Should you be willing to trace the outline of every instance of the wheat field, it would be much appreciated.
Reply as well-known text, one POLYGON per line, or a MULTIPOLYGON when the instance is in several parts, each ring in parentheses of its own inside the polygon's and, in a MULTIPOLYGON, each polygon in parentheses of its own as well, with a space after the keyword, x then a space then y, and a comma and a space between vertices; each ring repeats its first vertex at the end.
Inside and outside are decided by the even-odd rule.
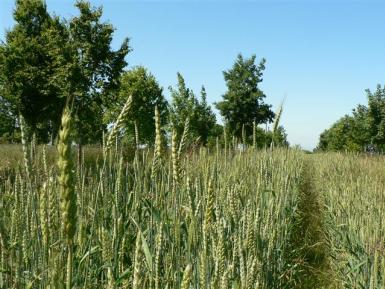
POLYGON ((125 161, 119 146, 113 146, 94 166, 68 161, 75 158, 69 147, 59 143, 58 164, 47 160, 46 147, 28 147, 30 161, 27 168, 22 161, 11 170, 3 170, 0 187, 1 224, 1 263, 0 288, 203 288, 385 288, 384 230, 384 158, 334 153, 308 155, 298 150, 271 148, 263 150, 248 149, 241 151, 230 147, 213 149, 199 148, 194 151, 177 150, 173 147, 155 154, 150 150, 137 150, 133 161, 125 161), (67 191, 63 194, 63 183, 67 191))
POLYGON ((179 138, 173 130, 170 148, 164 147, 160 127, 159 114, 155 111, 156 137, 154 150, 136 147, 132 158, 128 158, 119 142, 118 133, 131 98, 106 137, 102 148, 93 152, 93 157, 86 161, 85 154, 76 156, 71 141, 71 113, 67 107, 64 111, 56 149, 23 140, 22 147, 3 146, 4 155, 11 155, 1 166, 0 201, 1 210, 0 229, 1 261, 0 288, 152 288, 211 289, 306 288, 385 288, 384 228, 384 174, 383 157, 333 153, 305 154, 302 150, 270 147, 262 150, 225 141, 223 147, 208 148, 188 145, 188 118, 183 133, 179 138))

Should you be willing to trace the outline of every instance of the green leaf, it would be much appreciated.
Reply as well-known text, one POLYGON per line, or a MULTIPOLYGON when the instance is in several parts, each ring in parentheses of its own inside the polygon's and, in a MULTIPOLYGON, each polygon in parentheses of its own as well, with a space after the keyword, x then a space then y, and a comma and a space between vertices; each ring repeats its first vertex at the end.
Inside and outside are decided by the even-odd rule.
POLYGON ((143 234, 141 232, 142 245, 143 253, 144 251, 146 261, 148 268, 152 268, 153 260, 152 256, 149 249, 148 244, 143 234))
POLYGON ((95 253, 100 251, 100 247, 99 246, 95 246, 90 249, 92 250, 87 251, 83 256, 79 262, 79 265, 81 265, 84 260, 89 256, 95 253))

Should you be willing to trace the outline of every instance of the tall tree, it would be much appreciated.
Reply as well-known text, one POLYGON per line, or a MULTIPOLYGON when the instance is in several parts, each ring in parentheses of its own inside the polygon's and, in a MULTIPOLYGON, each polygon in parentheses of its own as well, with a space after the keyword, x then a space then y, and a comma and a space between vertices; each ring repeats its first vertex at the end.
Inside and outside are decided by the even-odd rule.
MULTIPOLYGON (((16 127, 16 117, 9 101, 0 95, 0 143, 12 141, 16 127)), ((0 74, 0 92, 3 92, 4 83, 4 79, 5 75, 1 73, 0 74)), ((3 54, 2 54, 4 47, 0 45, 0 57, 2 57, 3 54)), ((0 59, 1 62, 1 58, 0 59)))
POLYGON ((14 15, 16 25, 6 35, 6 41, 0 48, 0 73, 2 77, 2 84, 0 94, 11 103, 14 113, 23 115, 27 123, 31 127, 31 131, 40 133, 42 139, 47 139, 47 131, 51 130, 52 134, 56 134, 59 124, 59 120, 66 98, 73 98, 73 104, 76 138, 79 144, 94 142, 101 139, 102 132, 106 129, 100 116, 113 101, 113 93, 118 87, 119 77, 126 65, 125 57, 129 50, 127 38, 118 50, 114 51, 111 47, 112 37, 114 30, 111 24, 101 22, 102 8, 92 8, 87 1, 76 1, 76 7, 80 10, 80 15, 68 21, 61 20, 57 17, 53 17, 48 13, 45 2, 41 0, 17 0, 14 15))
POLYGON ((192 90, 186 87, 184 79, 180 73, 177 73, 178 83, 176 89, 170 87, 171 96, 172 100, 170 110, 170 120, 171 124, 176 131, 178 136, 182 135, 184 128, 186 119, 189 118, 189 133, 191 137, 190 139, 199 140, 200 143, 206 145, 209 137, 214 131, 216 120, 215 116, 207 102, 207 95, 204 87, 202 87, 200 100, 198 100, 192 90))
POLYGON ((163 125, 166 125, 168 114, 168 105, 163 95, 162 89, 159 85, 154 76, 145 68, 141 66, 133 68, 130 70, 123 73, 120 80, 121 84, 117 99, 106 113, 105 118, 106 124, 115 121, 122 107, 125 103, 128 96, 132 95, 133 101, 131 109, 126 119, 125 125, 126 135, 134 142, 135 124, 136 123, 140 143, 151 145, 154 143, 155 135, 155 130, 154 115, 155 107, 157 106, 160 113, 160 117, 163 125))
POLYGON ((60 25, 57 18, 50 17, 44 2, 40 0, 17 0, 14 12, 15 25, 11 30, 6 33, 5 43, 1 44, 0 55, 0 71, 2 84, 0 94, 10 103, 11 113, 16 115, 21 114, 30 126, 32 132, 35 132, 42 138, 46 137, 46 129, 41 128, 50 120, 54 122, 58 127, 58 115, 60 115, 62 101, 60 97, 60 82, 55 81, 53 77, 60 68, 59 54, 53 52, 60 50, 64 43, 53 43, 53 35, 59 33, 60 25))
POLYGON ((73 54, 74 65, 70 68, 77 74, 73 79, 71 91, 74 96, 75 124, 77 141, 79 145, 102 140, 101 139, 102 134, 106 127, 100 116, 105 112, 114 100, 114 96, 119 86, 120 76, 126 64, 125 57, 130 50, 128 43, 128 39, 125 39, 118 50, 114 51, 111 47, 114 29, 112 25, 101 21, 102 13, 102 8, 92 8, 88 1, 78 1, 75 6, 79 9, 80 15, 70 20, 69 25, 69 37, 73 54))
POLYGON ((242 128, 243 126, 247 137, 252 135, 253 121, 259 124, 273 121, 274 114, 271 109, 271 105, 266 104, 262 101, 266 96, 258 86, 262 81, 263 72, 265 68, 265 59, 262 59, 258 65, 254 64, 257 56, 253 55, 249 58, 244 59, 242 55, 239 54, 232 68, 223 72, 227 87, 227 91, 223 96, 223 101, 217 103, 216 106, 225 120, 230 132, 239 138, 242 136, 242 128))

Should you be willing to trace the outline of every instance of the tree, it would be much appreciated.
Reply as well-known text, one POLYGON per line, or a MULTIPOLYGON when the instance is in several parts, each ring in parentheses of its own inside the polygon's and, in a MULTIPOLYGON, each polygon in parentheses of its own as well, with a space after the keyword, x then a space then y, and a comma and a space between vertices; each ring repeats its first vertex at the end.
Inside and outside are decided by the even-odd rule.
POLYGON ((268 139, 268 143, 265 144, 268 145, 272 143, 274 143, 275 146, 288 147, 289 145, 289 143, 287 139, 287 134, 283 126, 278 126, 278 127, 275 132, 272 131, 266 132, 266 138, 268 139))
POLYGON ((126 101, 128 96, 132 94, 133 100, 132 107, 127 117, 125 128, 127 136, 133 141, 134 140, 135 122, 136 122, 139 134, 140 143, 151 145, 154 143, 155 135, 155 130, 154 115, 155 107, 157 106, 161 116, 162 126, 166 124, 168 116, 168 105, 163 95, 162 89, 159 85, 155 78, 148 70, 141 66, 133 68, 130 70, 123 73, 120 81, 121 85, 119 90, 118 97, 107 113, 105 120, 107 124, 115 121, 122 107, 126 101))
POLYGON ((258 84, 262 81, 263 71, 265 68, 265 59, 262 59, 258 66, 255 63, 256 56, 254 55, 247 59, 245 59, 239 54, 232 68, 223 72, 227 87, 227 91, 223 96, 223 101, 216 104, 217 109, 219 110, 232 134, 239 138, 242 136, 242 128, 243 126, 247 137, 251 135, 254 121, 258 124, 269 122, 274 118, 274 114, 271 110, 271 105, 264 104, 263 99, 267 96, 259 89, 258 84))
POLYGON ((44 2, 40 0, 17 0, 14 12, 14 18, 16 23, 12 30, 6 32, 6 42, 1 44, 0 55, 1 92, 0 93, 9 104, 10 113, 14 115, 22 115, 29 125, 32 132, 37 133, 38 137, 45 139, 47 136, 45 125, 50 120, 58 128, 59 117, 63 103, 60 93, 60 82, 55 81, 54 76, 60 68, 59 54, 52 52, 60 50, 64 43, 53 43, 53 35, 59 32, 61 26, 57 19, 50 16, 44 2))
POLYGON ((102 8, 93 9, 87 1, 78 1, 76 5, 80 12, 79 16, 67 21, 61 20, 57 17, 53 17, 48 13, 45 3, 41 0, 17 0, 14 15, 16 25, 6 35, 6 43, 1 45, 0 54, 0 63, 2 84, 0 93, 11 105, 14 114, 21 114, 34 132, 40 135, 40 139, 47 141, 48 129, 55 136, 59 126, 60 116, 67 98, 73 99, 73 104, 76 138, 79 144, 94 142, 101 139, 102 132, 106 129, 101 116, 113 100, 113 93, 118 87, 119 77, 126 63, 124 59, 129 50, 127 38, 116 52, 111 49, 111 42, 114 29, 110 23, 101 23, 102 8))
POLYGON ((210 133, 207 140, 207 146, 212 148, 217 146, 218 143, 221 147, 224 147, 225 142, 224 135, 224 129, 223 125, 217 123, 216 122, 212 128, 211 127, 210 133))
POLYGON ((384 151, 385 147, 385 85, 383 89, 379 84, 376 90, 373 94, 368 88, 366 91, 368 99, 367 120, 368 128, 370 132, 371 138, 371 143, 376 146, 378 150, 384 151))
POLYGON ((128 43, 128 39, 125 39, 118 50, 112 50, 111 45, 114 29, 111 24, 101 22, 102 8, 92 8, 88 2, 84 1, 77 1, 76 6, 80 12, 80 16, 72 18, 68 25, 69 37, 73 62, 70 68, 74 75, 71 79, 71 94, 75 96, 74 101, 76 138, 79 145, 90 143, 101 140, 103 131, 107 129, 101 117, 115 99, 115 95, 119 86, 120 76, 126 64, 125 57, 130 50, 128 43))
MULTIPOLYGON (((14 114, 12 112, 11 105, 4 97, 0 96, 0 143, 9 142, 13 140, 16 124, 16 118, 14 114)), ((4 75, 0 73, 0 91, 3 91, 4 75)), ((4 50, 3 46, 0 46, 0 56, 2 56, 3 48, 4 50)))
POLYGON ((170 118, 171 126, 176 132, 178 136, 182 135, 184 129, 184 125, 187 118, 190 117, 194 107, 194 101, 195 97, 190 89, 186 87, 184 79, 182 75, 178 71, 177 76, 178 81, 176 90, 170 86, 169 88, 171 95, 170 118))
POLYGON ((352 125, 351 136, 352 140, 351 143, 354 143, 356 147, 356 151, 365 151, 370 147, 372 143, 370 133, 370 124, 368 118, 368 107, 363 105, 359 105, 354 110, 353 108, 352 115, 354 121, 350 124, 352 125))
POLYGON ((204 86, 202 86, 201 91, 201 97, 200 101, 195 100, 195 107, 193 111, 192 126, 196 136, 200 138, 200 143, 206 145, 210 136, 217 136, 216 118, 211 108, 207 103, 207 94, 204 86))
POLYGON ((199 140, 199 142, 205 145, 207 144, 208 139, 214 128, 216 123, 216 118, 206 100, 207 95, 204 86, 201 90, 201 97, 200 101, 197 99, 192 90, 186 87, 184 79, 180 73, 177 73, 178 83, 176 89, 170 87, 171 96, 172 100, 170 108, 170 121, 172 126, 176 131, 178 136, 182 135, 184 128, 186 119, 189 118, 189 133, 192 139, 199 140))
POLYGON ((324 150, 331 150, 335 151, 344 150, 348 150, 347 144, 350 137, 352 126, 351 127, 352 120, 351 116, 346 115, 340 119, 327 130, 321 134, 320 139, 319 149, 324 150))
POLYGON ((317 150, 353 151, 360 152, 369 150, 384 151, 385 147, 385 89, 378 85, 376 90, 373 94, 370 90, 366 90, 368 101, 368 106, 358 105, 357 108, 353 109, 352 115, 346 115, 333 124, 330 128, 326 130, 321 134, 317 150))
POLYGON ((354 151, 356 152, 363 151, 369 143, 369 139, 364 139, 364 140, 357 138, 365 134, 361 134, 362 130, 359 128, 360 122, 353 116, 346 115, 335 123, 328 129, 323 132, 320 136, 319 144, 316 149, 324 151, 330 150, 335 151, 354 151))
POLYGON ((10 105, 3 97, 0 97, 0 143, 9 142, 13 142, 18 138, 15 134, 17 130, 17 116, 14 115, 11 110, 10 105))

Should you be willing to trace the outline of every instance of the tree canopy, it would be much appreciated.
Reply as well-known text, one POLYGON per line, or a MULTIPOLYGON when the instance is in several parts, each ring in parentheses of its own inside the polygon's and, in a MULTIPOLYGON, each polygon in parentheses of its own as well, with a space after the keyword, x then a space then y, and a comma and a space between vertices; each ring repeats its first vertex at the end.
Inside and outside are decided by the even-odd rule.
POLYGON ((77 139, 79 144, 94 142, 101 139, 102 134, 106 127, 100 116, 107 110, 113 101, 119 86, 120 76, 126 64, 125 57, 130 50, 127 37, 123 42, 118 50, 114 51, 111 47, 114 29, 112 25, 101 21, 102 13, 102 8, 92 8, 88 2, 84 1, 78 1, 75 6, 79 9, 80 15, 70 20, 68 26, 73 64, 73 69, 76 73, 76 77, 71 80, 71 93, 75 95, 74 104, 76 116, 76 121, 75 126, 77 129, 77 139))
POLYGON ((166 124, 168 116, 168 104, 165 98, 164 98, 162 89, 153 75, 145 68, 141 66, 138 66, 124 72, 121 77, 120 82, 121 83, 117 99, 113 103, 110 110, 106 114, 105 122, 110 123, 115 121, 128 97, 128 96, 132 95, 133 99, 132 108, 127 116, 125 123, 125 129, 126 135, 133 143, 135 135, 135 121, 137 125, 140 144, 147 144, 151 145, 154 143, 155 135, 155 128, 154 115, 155 107, 158 107, 160 114, 161 121, 163 126, 166 124))
POLYGON ((333 124, 330 128, 324 131, 320 136, 319 143, 316 149, 321 150, 348 151, 363 152, 363 151, 374 150, 383 152, 385 149, 385 89, 378 85, 376 90, 373 92, 366 90, 368 101, 368 105, 359 105, 352 111, 352 115, 346 115, 333 124))
POLYGON ((5 43, 1 44, 0 57, 0 70, 1 78, 0 94, 10 105, 11 113, 17 115, 21 114, 25 119, 33 131, 38 133, 39 136, 44 138, 43 134, 47 131, 47 126, 49 122, 54 126, 58 127, 59 116, 62 108, 63 103, 60 84, 54 77, 60 69, 60 57, 58 53, 52 53, 55 51, 61 51, 63 44, 61 41, 55 42, 61 38, 52 36, 60 33, 61 25, 58 19, 51 17, 47 11, 47 7, 43 1, 35 0, 17 0, 14 12, 14 18, 16 23, 12 30, 8 31, 6 35, 5 43))
POLYGON ((111 24, 101 22, 102 8, 93 9, 87 1, 75 2, 80 14, 68 21, 49 15, 45 2, 41 0, 17 0, 14 12, 15 26, 6 33, 6 38, 0 49, 0 95, 9 102, 13 114, 21 114, 33 132, 38 134, 42 140, 46 141, 48 132, 56 135, 59 124, 59 119, 66 99, 69 95, 74 99, 73 108, 75 115, 75 126, 78 143, 93 142, 100 139, 104 128, 100 116, 112 101, 111 91, 118 88, 119 77, 127 63, 124 59, 129 50, 127 38, 116 52, 111 49, 112 36, 114 30, 111 24))
POLYGON ((215 114, 212 111, 206 100, 207 96, 205 88, 202 86, 200 101, 195 95, 191 89, 187 88, 183 76, 179 73, 177 73, 178 83, 176 88, 169 87, 171 93, 170 120, 172 128, 176 130, 178 136, 182 135, 185 125, 186 119, 189 118, 189 133, 192 139, 197 140, 203 144, 207 144, 208 139, 211 134, 214 133, 214 129, 216 122, 215 114))
POLYGON ((247 136, 251 136, 254 121, 258 124, 271 122, 274 117, 274 114, 271 109, 271 105, 265 104, 263 101, 266 96, 260 89, 258 84, 262 82, 263 72, 265 68, 265 59, 262 59, 257 66, 255 62, 256 58, 255 54, 246 59, 240 54, 239 54, 232 68, 223 72, 227 87, 227 91, 223 96, 223 100, 215 105, 220 112, 229 128, 230 132, 239 138, 242 137, 243 128, 247 136))
MULTIPOLYGON (((20 118, 25 120, 27 142, 34 133, 40 142, 54 141, 59 129, 60 119, 64 106, 70 101, 73 125, 73 139, 79 146, 79 157, 81 145, 100 143, 103 134, 116 119, 129 96, 133 97, 132 107, 125 120, 124 132, 127 140, 137 140, 141 144, 153 145, 155 132, 154 115, 155 106, 160 113, 161 125, 169 134, 173 128, 181 138, 188 119, 189 141, 205 145, 217 144, 224 129, 221 125, 216 123, 216 116, 208 103, 206 90, 203 85, 198 96, 187 86, 182 75, 177 72, 177 85, 170 88, 170 105, 165 99, 162 88, 154 77, 146 68, 139 66, 128 69, 125 57, 131 50, 128 39, 124 39, 117 49, 111 48, 115 29, 110 23, 103 20, 103 8, 92 7, 87 0, 79 0, 74 3, 79 13, 68 19, 58 17, 50 13, 44 0, 16 0, 13 16, 16 24, 5 34, 5 40, 0 43, 0 141, 13 142, 19 140, 20 118)), ((265 67, 265 59, 256 64, 256 55, 246 58, 239 54, 232 68, 223 72, 227 88, 222 101, 216 104, 225 122, 226 137, 231 135, 251 141, 254 125, 271 122, 274 116, 270 105, 264 103, 265 95, 259 87, 265 67)), ((286 143, 286 134, 281 126, 274 134, 261 130, 260 143, 286 143)), ((373 111, 373 122, 377 112, 373 111)), ((381 135, 376 137, 380 143, 381 135)))

